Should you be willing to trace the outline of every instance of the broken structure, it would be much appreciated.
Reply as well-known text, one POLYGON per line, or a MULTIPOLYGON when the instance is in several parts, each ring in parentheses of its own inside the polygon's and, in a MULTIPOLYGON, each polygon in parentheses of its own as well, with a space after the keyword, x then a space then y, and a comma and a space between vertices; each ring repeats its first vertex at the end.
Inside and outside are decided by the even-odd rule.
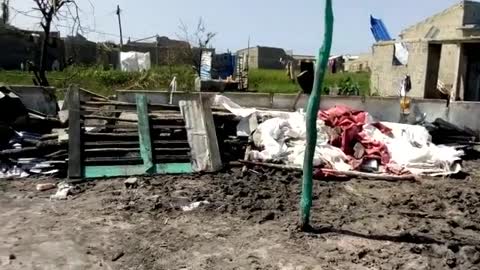
POLYGON ((480 73, 477 68, 480 64, 480 13, 480 3, 473 1, 461 1, 461 2, 419 23, 404 30, 400 35, 400 40, 385 41, 374 44, 373 49, 371 85, 371 92, 384 96, 398 96, 401 79, 407 74, 411 76, 412 82, 412 89, 409 95, 413 97, 424 98, 439 98, 443 95, 450 96, 451 100, 472 101, 480 101, 480 73), (403 64, 398 61, 398 53, 404 49, 408 52, 407 62, 403 64))

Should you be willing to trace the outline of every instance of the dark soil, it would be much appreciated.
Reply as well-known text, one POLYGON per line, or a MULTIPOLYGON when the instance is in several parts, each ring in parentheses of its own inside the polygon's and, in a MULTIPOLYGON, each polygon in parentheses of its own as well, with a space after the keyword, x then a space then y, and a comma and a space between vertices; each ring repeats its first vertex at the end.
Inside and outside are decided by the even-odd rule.
POLYGON ((47 193, 36 192, 31 181, 0 182, 0 204, 3 209, 0 219, 0 269, 480 269, 480 192, 477 187, 480 183, 479 161, 468 161, 465 165, 468 176, 462 179, 442 178, 423 179, 418 182, 387 182, 363 180, 339 181, 329 179, 314 182, 314 201, 310 232, 298 231, 300 191, 300 176, 291 173, 254 168, 244 177, 237 168, 216 174, 144 177, 139 179, 137 187, 127 189, 123 183, 124 179, 99 181, 78 186, 75 195, 66 201, 49 201, 47 193), (181 208, 196 202, 202 202, 199 207, 188 212, 181 208))

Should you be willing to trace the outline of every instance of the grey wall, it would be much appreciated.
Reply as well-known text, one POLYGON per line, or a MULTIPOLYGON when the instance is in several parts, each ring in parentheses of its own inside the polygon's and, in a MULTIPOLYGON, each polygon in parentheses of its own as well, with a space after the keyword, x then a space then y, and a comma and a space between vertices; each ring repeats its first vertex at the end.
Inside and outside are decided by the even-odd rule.
MULTIPOLYGON (((433 121, 437 118, 442 118, 455 124, 462 127, 467 127, 480 132, 480 102, 452 102, 448 108, 445 100, 439 100, 413 99, 411 110, 417 114, 427 113, 427 121, 433 121)), ((367 111, 374 117, 382 121, 398 122, 400 118, 400 104, 398 98, 372 97, 365 98, 361 97, 327 96, 322 96, 320 107, 326 109, 339 105, 344 105, 355 109, 367 111)), ((282 110, 290 110, 294 101, 296 95, 283 94, 243 93, 226 93, 222 95, 229 97, 233 101, 240 105, 245 107, 268 108, 282 110)), ((157 91, 134 91, 121 90, 117 92, 117 100, 127 102, 135 102, 135 94, 140 93, 146 94, 151 103, 167 103, 169 99, 169 93, 157 91)), ((173 100, 174 104, 178 104, 178 100, 198 99, 199 93, 175 93, 173 100)), ((297 109, 304 108, 308 100, 308 96, 304 95, 299 99, 297 109)), ((215 95, 219 93, 202 93, 202 95, 215 95)))

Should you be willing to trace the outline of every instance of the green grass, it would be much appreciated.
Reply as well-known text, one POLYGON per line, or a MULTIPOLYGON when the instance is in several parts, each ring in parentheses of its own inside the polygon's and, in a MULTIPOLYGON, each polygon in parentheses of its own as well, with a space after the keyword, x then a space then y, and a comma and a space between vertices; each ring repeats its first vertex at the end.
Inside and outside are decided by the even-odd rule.
MULTIPOLYGON (((104 70, 98 67, 71 67, 61 72, 50 72, 47 74, 50 84, 58 89, 66 88, 71 84, 76 84, 85 89, 107 96, 115 93, 115 90, 124 89, 149 90, 155 90, 168 89, 171 79, 176 75, 178 84, 177 89, 180 91, 191 91, 194 87, 194 72, 189 66, 175 66, 171 67, 164 66, 153 68, 147 72, 124 72, 117 70, 104 70)), ((7 84, 28 85, 32 85, 33 74, 27 72, 13 71, 0 71, 0 83, 7 84)))
MULTIPOLYGON (((249 80, 250 88, 259 92, 287 93, 298 92, 300 88, 298 84, 290 82, 284 70, 277 70, 255 69, 249 71, 249 80)), ((370 73, 337 73, 335 74, 327 74, 324 83, 324 87, 332 88, 341 86, 343 81, 350 77, 355 83, 357 83, 360 89, 361 95, 369 95, 370 91, 370 73)))
MULTIPOLYGON (((150 71, 142 73, 138 72, 124 72, 117 70, 104 70, 99 67, 71 67, 61 72, 49 72, 48 77, 50 84, 58 89, 65 89, 71 84, 77 84, 83 88, 106 96, 114 94, 116 90, 122 89, 126 90, 130 89, 141 90, 163 90, 168 89, 169 84, 173 76, 177 76, 178 88, 179 91, 192 91, 194 88, 194 81, 195 75, 193 70, 188 66, 162 66, 152 68, 150 71)), ((250 89, 260 92, 291 93, 295 93, 299 91, 299 86, 289 80, 284 70, 251 70, 249 74, 250 89)), ((339 73, 335 74, 327 74, 325 80, 324 87, 340 87, 344 81, 349 78, 359 86, 361 95, 369 95, 370 87, 370 73, 339 73)), ((25 72, 15 71, 0 71, 0 83, 8 84, 27 85, 32 85, 33 74, 25 72)), ((59 90, 59 97, 62 97, 63 92, 59 90)))

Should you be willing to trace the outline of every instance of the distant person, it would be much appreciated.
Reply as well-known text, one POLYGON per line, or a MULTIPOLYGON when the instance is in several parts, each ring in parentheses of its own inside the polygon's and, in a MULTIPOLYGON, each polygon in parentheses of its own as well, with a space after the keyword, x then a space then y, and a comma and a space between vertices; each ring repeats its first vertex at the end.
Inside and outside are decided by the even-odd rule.
POLYGON ((52 70, 55 71, 59 71, 60 69, 60 62, 56 59, 55 59, 52 64, 52 70))

